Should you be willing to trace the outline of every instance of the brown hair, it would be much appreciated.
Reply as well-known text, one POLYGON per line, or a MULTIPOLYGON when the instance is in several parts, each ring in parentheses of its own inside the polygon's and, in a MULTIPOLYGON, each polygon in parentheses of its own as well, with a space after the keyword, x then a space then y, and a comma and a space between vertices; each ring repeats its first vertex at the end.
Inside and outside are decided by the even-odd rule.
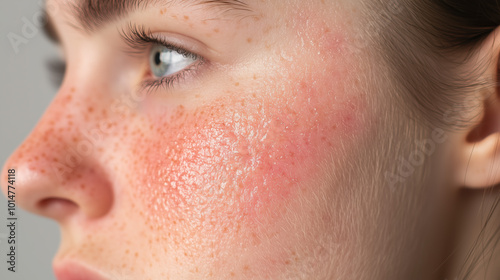
MULTIPOLYGON (((379 0, 373 3, 367 4, 372 12, 373 22, 378 23, 367 30, 379 53, 395 83, 395 89, 391 95, 410 113, 412 118, 421 118, 417 122, 424 123, 426 127, 437 127, 448 130, 452 130, 471 127, 473 119, 477 117, 471 112, 477 112, 477 106, 484 106, 478 94, 483 93, 492 94, 496 92, 497 80, 485 80, 482 75, 486 68, 493 61, 481 61, 471 69, 464 66, 474 55, 481 44, 500 24, 500 1, 489 0, 379 0)), ((458 279, 469 279, 473 275, 477 262, 488 252, 492 254, 499 240, 500 224, 488 223, 489 215, 478 239, 483 241, 474 243, 464 262, 458 279)), ((488 214, 492 215, 499 204, 500 196, 495 199, 491 210, 488 214)), ((492 268, 499 264, 491 264, 492 268)))
POLYGON ((487 60, 473 69, 464 69, 465 62, 472 57, 477 48, 500 23, 500 3, 493 0, 389 0, 372 3, 371 10, 379 11, 373 16, 378 24, 369 31, 380 50, 396 83, 395 98, 402 100, 402 105, 418 113, 414 116, 423 116, 425 122, 429 125, 441 127, 445 129, 466 127, 470 125, 470 120, 475 117, 469 114, 475 106, 483 106, 478 103, 475 93, 493 90, 495 81, 479 80, 487 60))

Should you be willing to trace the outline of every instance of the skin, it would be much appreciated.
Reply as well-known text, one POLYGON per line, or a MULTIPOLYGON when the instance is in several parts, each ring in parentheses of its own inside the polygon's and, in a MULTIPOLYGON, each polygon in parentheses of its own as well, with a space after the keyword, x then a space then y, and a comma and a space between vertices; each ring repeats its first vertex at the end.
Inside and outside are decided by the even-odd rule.
MULTIPOLYGON (((151 6, 120 19, 90 34, 75 30, 70 10, 64 8, 64 1, 51 0, 49 4, 59 8, 52 15, 68 66, 63 85, 33 132, 5 164, 2 178, 6 178, 8 168, 16 168, 18 197, 21 207, 59 221, 62 233, 62 243, 54 262, 55 268, 76 262, 113 279, 430 279, 447 251, 442 243, 451 226, 444 222, 456 205, 452 175, 432 175, 432 185, 437 187, 414 195, 403 188, 391 191, 383 177, 384 171, 395 168, 394 158, 402 157, 388 144, 404 125, 378 117, 395 103, 369 80, 369 67, 377 64, 354 35, 363 27, 355 19, 360 16, 359 3, 354 1, 270 1, 252 2, 253 15, 242 19, 226 13, 216 20, 204 20, 214 16, 210 10, 181 6, 151 6), (126 46, 118 31, 131 21, 195 50, 209 62, 170 88, 142 89, 138 86, 148 73, 148 52, 134 56, 121 50, 126 46), (437 257, 415 262, 426 255, 432 245, 437 257), (416 248, 407 241, 410 237, 427 245, 416 248), (409 201, 415 201, 414 207, 403 207, 409 201), (386 151, 387 157, 380 157, 379 151, 386 151)), ((427 162, 451 157, 452 149, 439 147, 438 152, 427 158, 427 162)), ((462 146, 461 134, 453 134, 449 144, 457 149, 462 146)), ((410 177, 405 183, 408 188, 423 183, 410 177)), ((404 116, 401 112, 385 114, 392 120, 404 116)))

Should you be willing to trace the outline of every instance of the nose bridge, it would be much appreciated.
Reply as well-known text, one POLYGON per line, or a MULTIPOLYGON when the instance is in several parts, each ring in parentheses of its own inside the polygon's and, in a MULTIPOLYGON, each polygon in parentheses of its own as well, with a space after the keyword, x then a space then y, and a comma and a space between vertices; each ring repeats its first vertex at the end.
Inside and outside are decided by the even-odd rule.
MULTIPOLYGON (((65 218, 61 213, 73 213, 75 209, 89 217, 95 217, 105 215, 109 210, 113 201, 113 191, 109 176, 104 167, 101 155, 106 145, 108 124, 103 103, 97 102, 102 100, 94 98, 93 93, 81 92, 75 87, 66 87, 60 91, 30 135, 8 160, 2 172, 2 178, 6 178, 9 169, 16 169, 17 177, 16 187, 19 206, 31 211, 57 219, 65 218), (69 211, 60 211, 61 207, 69 211)), ((2 190, 6 192, 5 185, 2 190)))
MULTIPOLYGON (((95 102, 84 94, 78 93, 75 87, 72 87, 59 93, 45 113, 40 121, 30 135, 17 151, 20 156, 24 156, 26 161, 30 163, 31 169, 39 169, 42 174, 50 172, 62 184, 71 177, 72 173, 75 173, 77 168, 89 162, 96 161, 94 157, 97 152, 103 149, 105 138, 104 127, 98 123, 98 118, 95 116, 99 110, 99 103, 95 102)), ((25 159, 20 158, 21 162, 25 159)))
POLYGON ((105 118, 98 118, 97 115, 100 110, 99 104, 84 94, 78 93, 76 89, 72 87, 63 95, 59 99, 55 100, 40 123, 37 127, 40 131, 35 131, 32 136, 33 143, 40 142, 40 146, 50 147, 54 156, 52 159, 53 165, 51 166, 56 176, 61 183, 64 183, 68 176, 70 177, 77 167, 96 160, 95 155, 102 150, 106 139, 105 127, 99 121, 106 122, 105 118))

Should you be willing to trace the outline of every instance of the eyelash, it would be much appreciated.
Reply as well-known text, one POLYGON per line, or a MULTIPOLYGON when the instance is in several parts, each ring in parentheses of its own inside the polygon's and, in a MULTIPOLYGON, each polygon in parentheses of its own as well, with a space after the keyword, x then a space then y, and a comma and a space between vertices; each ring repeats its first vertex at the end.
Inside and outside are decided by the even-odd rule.
POLYGON ((129 48, 126 52, 132 55, 141 57, 150 50, 155 45, 161 45, 172 50, 177 52, 182 55, 195 61, 194 63, 175 74, 169 76, 147 80, 143 81, 141 85, 143 89, 147 89, 149 91, 153 91, 162 88, 169 90, 177 84, 181 82, 207 61, 201 56, 186 50, 181 47, 166 41, 160 37, 153 35, 151 31, 147 30, 142 26, 131 24, 129 24, 127 29, 123 29, 120 33, 121 36, 127 44, 129 48))

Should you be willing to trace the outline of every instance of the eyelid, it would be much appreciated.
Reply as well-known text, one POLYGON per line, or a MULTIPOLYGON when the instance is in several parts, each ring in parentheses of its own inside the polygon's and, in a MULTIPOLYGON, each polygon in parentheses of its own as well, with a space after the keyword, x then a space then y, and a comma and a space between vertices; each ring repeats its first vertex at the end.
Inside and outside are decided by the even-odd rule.
POLYGON ((205 57, 210 57, 210 52, 204 44, 197 40, 175 33, 167 32, 154 32, 140 25, 136 25, 130 22, 125 29, 120 30, 120 35, 125 41, 129 48, 128 53, 141 55, 150 47, 155 44, 163 45, 172 49, 182 54, 189 56, 195 55, 199 59, 205 60, 205 57))

